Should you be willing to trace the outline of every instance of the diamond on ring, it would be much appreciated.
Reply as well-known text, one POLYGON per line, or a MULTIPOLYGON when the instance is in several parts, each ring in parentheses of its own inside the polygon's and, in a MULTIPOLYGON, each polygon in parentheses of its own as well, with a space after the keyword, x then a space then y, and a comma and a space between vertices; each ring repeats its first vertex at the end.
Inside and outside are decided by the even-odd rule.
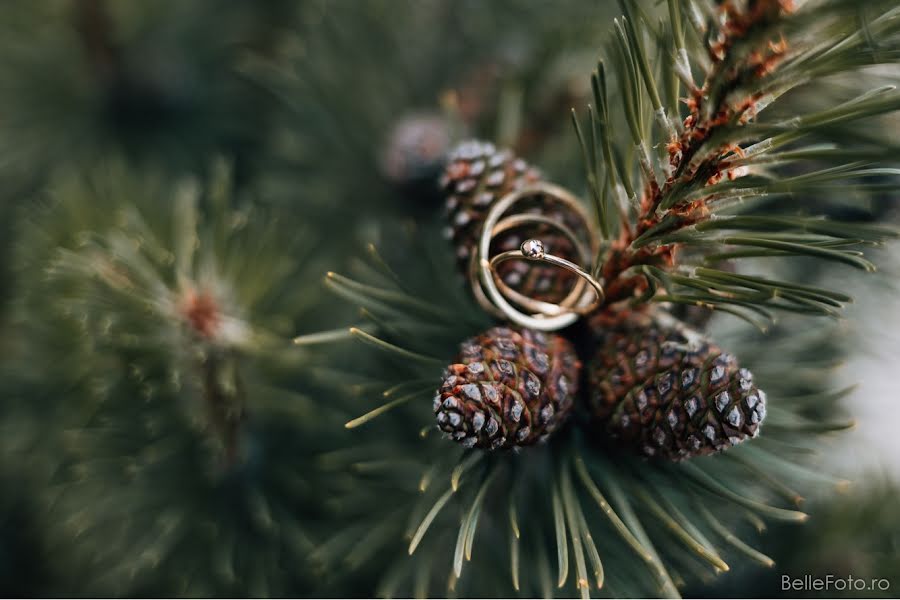
POLYGON ((523 242, 520 249, 524 257, 531 260, 540 260, 544 258, 545 254, 545 248, 543 242, 538 239, 528 239, 523 242))

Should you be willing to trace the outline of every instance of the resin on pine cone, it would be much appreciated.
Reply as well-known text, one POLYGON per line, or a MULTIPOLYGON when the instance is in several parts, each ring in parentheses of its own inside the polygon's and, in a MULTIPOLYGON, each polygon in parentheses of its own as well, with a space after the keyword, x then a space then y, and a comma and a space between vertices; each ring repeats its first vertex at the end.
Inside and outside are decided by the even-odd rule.
POLYGON ((464 446, 491 449, 511 448, 530 445, 545 439, 563 424, 572 411, 577 390, 581 365, 571 343, 561 336, 525 329, 495 327, 463 343, 458 360, 445 371, 443 382, 434 400, 434 410, 439 428, 464 446))
MULTIPOLYGON (((468 141, 457 146, 452 152, 440 184, 446 196, 446 209, 449 221, 447 236, 453 241, 461 270, 467 274, 473 256, 476 252, 484 220, 492 205, 507 194, 542 180, 540 172, 507 150, 498 150, 493 144, 477 141, 468 141)), ((572 273, 552 266, 523 261, 508 261, 498 266, 498 274, 509 287, 529 297, 542 301, 559 303, 571 290, 576 278, 572 273)), ((555 228, 546 224, 534 224, 512 229, 496 236, 490 251, 492 256, 501 252, 518 249, 522 242, 530 238, 539 238, 544 242, 548 252, 578 263, 578 258, 572 242, 555 228)), ((566 226, 578 235, 590 238, 582 218, 572 210, 555 203, 542 203, 539 198, 523 200, 515 206, 516 213, 538 213, 566 226)))
POLYGON ((589 368, 589 402, 595 422, 613 438, 645 455, 677 460, 719 452, 756 435, 766 414, 766 394, 755 386, 751 371, 739 367, 735 358, 705 339, 685 336, 675 323, 660 324, 648 315, 633 314, 611 325, 600 317, 591 323, 599 344, 589 368))

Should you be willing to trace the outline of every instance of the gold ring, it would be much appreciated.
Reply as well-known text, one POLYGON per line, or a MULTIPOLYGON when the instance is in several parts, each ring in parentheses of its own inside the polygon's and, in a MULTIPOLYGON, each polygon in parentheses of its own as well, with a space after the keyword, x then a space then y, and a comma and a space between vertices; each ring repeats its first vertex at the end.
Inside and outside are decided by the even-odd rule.
POLYGON ((493 314, 506 318, 520 325, 543 331, 554 331, 571 325, 582 315, 594 309, 604 300, 603 286, 574 262, 546 253, 540 240, 528 239, 519 249, 501 253, 489 260, 491 242, 499 233, 532 221, 554 226, 574 244, 580 261, 588 265, 592 259, 593 237, 586 245, 567 226, 541 215, 514 215, 500 221, 505 212, 518 201, 539 195, 558 202, 575 212, 585 222, 585 229, 590 235, 589 218, 582 205, 571 193, 555 185, 540 182, 512 192, 503 197, 488 211, 479 240, 477 261, 473 258, 470 264, 470 277, 475 295, 480 304, 493 314), (572 292, 558 304, 543 302, 520 294, 501 281, 495 267, 506 260, 523 259, 545 262, 577 274, 579 280, 572 292), (525 314, 514 306, 509 300, 534 313, 525 314), (593 294, 584 289, 585 282, 592 288, 593 294))
POLYGON ((573 312, 583 315, 593 311, 606 298, 602 285, 591 275, 574 263, 563 258, 546 253, 544 243, 538 239, 528 239, 522 243, 519 250, 506 251, 491 258, 489 262, 490 269, 496 274, 496 267, 500 264, 509 260, 521 259, 544 262, 564 269, 578 276, 581 281, 589 284, 595 293, 595 298, 590 302, 585 302, 592 299, 587 295, 581 295, 576 305, 571 307, 560 304, 548 303, 525 298, 529 302, 522 305, 530 309, 529 304, 539 307, 542 314, 554 316, 568 312, 573 312))
MULTIPOLYGON (((542 301, 530 298, 511 288, 495 270, 497 285, 503 295, 514 303, 531 311, 551 315, 560 314, 561 309, 569 309, 576 305, 583 295, 586 282, 580 277, 566 297, 557 304, 542 301)), ((590 251, 570 228, 543 215, 533 214, 517 214, 503 219, 495 226, 493 234, 495 236, 507 230, 526 224, 539 223, 553 226, 572 243, 578 256, 583 258, 589 256, 590 251)), ((511 258, 526 258, 524 257, 509 257, 511 258)))

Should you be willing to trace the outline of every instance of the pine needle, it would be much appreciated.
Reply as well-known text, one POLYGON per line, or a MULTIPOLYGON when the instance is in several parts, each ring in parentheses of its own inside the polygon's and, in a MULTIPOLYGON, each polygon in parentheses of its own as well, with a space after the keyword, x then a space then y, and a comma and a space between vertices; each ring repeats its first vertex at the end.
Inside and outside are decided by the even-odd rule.
POLYGON ((325 287, 333 292, 340 297, 347 301, 371 312, 390 316, 399 319, 410 318, 403 310, 403 309, 385 302, 377 300, 373 296, 347 287, 339 284, 335 279, 330 273, 325 276, 324 283, 325 287))
POLYGON ((375 245, 371 243, 367 245, 367 251, 370 258, 377 269, 386 276, 402 291, 408 294, 408 290, 404 286, 401 277, 391 268, 387 262, 381 255, 375 245))
POLYGON ((731 568, 719 556, 696 539, 677 521, 673 518, 640 486, 644 484, 638 483, 633 490, 634 494, 649 508, 651 513, 659 519, 685 546, 717 569, 727 572, 731 568))
POLYGON ((434 478, 439 468, 439 463, 435 462, 428 467, 423 474, 418 484, 418 488, 421 493, 425 493, 427 490, 431 482, 434 478))
POLYGON ((413 596, 418 600, 423 600, 428 598, 428 589, 431 576, 432 566, 434 562, 435 553, 430 547, 424 557, 419 560, 414 573, 414 585, 413 596))
POLYGON ((295 337, 292 341, 294 345, 302 346, 322 344, 345 340, 351 337, 350 331, 346 328, 324 331, 295 337))
POLYGON ((793 480, 803 479, 821 484, 831 485, 839 489, 845 489, 850 483, 846 480, 835 478, 820 470, 809 468, 786 458, 782 455, 765 450, 756 444, 746 446, 744 453, 754 458, 756 463, 770 465, 783 475, 793 480))
POLYGON ((383 518, 370 529, 347 553, 342 561, 350 568, 359 568, 368 560, 384 545, 390 542, 396 534, 395 529, 398 521, 402 516, 402 511, 397 511, 383 518))
POLYGON ((467 524, 465 519, 463 519, 459 527, 455 544, 453 559, 453 573, 457 578, 461 575, 463 564, 467 524))
POLYGON ((537 563, 538 578, 541 588, 541 596, 546 599, 553 598, 554 589, 552 579, 550 565, 546 550, 545 544, 541 543, 536 543, 536 551, 537 555, 535 559, 537 563))
POLYGON ((509 512, 509 519, 511 530, 516 539, 519 539, 521 537, 520 530, 518 522, 517 510, 515 504, 515 494, 510 493, 509 512))
POLYGON ((698 467, 688 463, 684 463, 679 466, 685 474, 695 483, 701 487, 722 497, 774 519, 785 521, 801 522, 807 519, 808 515, 803 512, 773 507, 758 501, 747 498, 732 491, 714 479, 698 467))
POLYGON ((702 516, 707 520, 710 525, 723 539, 749 558, 762 565, 768 567, 774 566, 775 561, 769 557, 746 544, 745 542, 736 536, 714 517, 698 498, 695 503, 695 506, 702 516))
POLYGON ((617 504, 619 513, 621 513, 623 522, 627 524, 634 537, 640 541, 642 547, 646 548, 652 559, 650 565, 659 582, 661 595, 673 598, 680 597, 677 587, 673 581, 671 576, 659 557, 641 523, 623 491, 614 477, 610 476, 605 479, 609 489, 610 495, 617 504))
POLYGON ((558 572, 557 587, 561 589, 564 585, 568 576, 569 561, 568 548, 563 511, 558 486, 554 483, 552 490, 552 503, 558 564, 558 572))
POLYGON ((767 527, 764 521, 754 512, 750 510, 744 510, 743 515, 747 520, 756 530, 760 534, 766 531, 767 527))
POLYGON ((408 554, 412 556, 422 539, 434 520, 446 504, 453 494, 453 489, 448 489, 438 499, 434 504, 416 530, 408 548, 408 554))
POLYGON ((419 386, 417 389, 421 391, 432 389, 436 378, 432 377, 422 378, 407 380, 385 389, 382 393, 385 398, 395 395, 400 391, 410 387, 419 386))
POLYGON ((579 592, 582 598, 587 599, 590 597, 589 590, 589 583, 587 577, 587 572, 582 539, 576 523, 575 510, 574 505, 575 499, 568 494, 567 490, 564 486, 560 486, 565 518, 572 544, 572 548, 575 560, 576 572, 576 588, 579 592))
POLYGON ((427 364, 444 365, 446 361, 414 352, 389 343, 378 338, 356 327, 351 327, 349 330, 350 335, 362 341, 379 349, 403 358, 427 364))
POLYGON ((471 560, 471 554, 475 532, 483 500, 486 493, 497 472, 495 469, 493 472, 486 477, 482 483, 465 516, 461 522, 457 538, 454 554, 454 571, 457 577, 461 576, 464 557, 467 561, 471 560))
POLYGON ((653 563, 654 559, 650 553, 634 536, 609 504, 589 474, 581 457, 576 457, 574 463, 576 472, 588 492, 594 499, 616 530, 624 540, 642 559, 648 563, 653 563))
POLYGON ((480 489, 470 512, 468 519, 465 548, 465 556, 467 561, 471 561, 475 534, 485 495, 499 470, 495 469, 486 477, 480 489))
POLYGON ((583 590, 582 594, 585 598, 589 596, 588 590, 590 586, 587 578, 584 554, 587 554, 593 568, 597 589, 602 589, 604 574, 602 563, 588 527, 578 499, 571 481, 571 475, 568 468, 562 470, 562 495, 570 534, 573 540, 573 546, 576 556, 576 568, 579 577, 577 587, 583 590))
POLYGON ((579 525, 588 555, 594 570, 596 586, 598 590, 603 589, 605 581, 605 573, 602 561, 593 539, 590 528, 584 515, 579 505, 578 510, 579 525))
POLYGON ((804 499, 798 492, 772 475, 769 471, 761 468, 755 462, 744 457, 739 453, 736 452, 723 457, 733 461, 739 464, 751 472, 756 477, 765 481, 779 494, 786 500, 799 507, 802 503, 804 499))
POLYGON ((333 272, 327 272, 326 277, 326 284, 334 288, 342 289, 355 295, 361 299, 361 304, 371 299, 385 303, 389 306, 401 307, 412 311, 416 311, 425 316, 449 321, 453 318, 447 311, 432 304, 411 296, 403 292, 385 289, 357 282, 333 272))
POLYGON ((520 543, 518 535, 511 531, 510 536, 510 560, 511 576, 513 587, 517 592, 520 591, 519 575, 520 561, 520 543))
POLYGON ((456 465, 451 474, 451 491, 455 493, 459 488, 461 480, 464 474, 470 469, 484 458, 485 453, 480 451, 476 451, 470 452, 456 465))
POLYGON ((345 428, 350 429, 354 429, 391 410, 416 398, 421 398, 421 392, 419 391, 397 398, 384 404, 361 416, 345 423, 345 428))

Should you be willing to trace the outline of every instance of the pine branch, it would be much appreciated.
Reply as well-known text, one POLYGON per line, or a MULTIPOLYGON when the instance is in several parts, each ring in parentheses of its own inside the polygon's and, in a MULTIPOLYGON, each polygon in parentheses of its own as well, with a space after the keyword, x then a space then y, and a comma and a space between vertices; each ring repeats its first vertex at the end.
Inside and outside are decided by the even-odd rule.
POLYGON ((699 19, 694 2, 669 1, 670 26, 652 30, 634 0, 622 0, 623 19, 614 24, 611 54, 622 89, 624 119, 637 160, 634 169, 622 169, 615 159, 624 152, 612 141, 603 63, 591 79, 597 110, 588 109, 589 122, 601 135, 586 137, 576 117, 575 124, 603 237, 611 230, 603 198, 624 196, 618 183, 631 180, 629 171, 637 171, 641 183, 636 215, 622 212, 624 224, 592 269, 604 279, 608 307, 627 300, 633 304, 654 300, 718 306, 729 304, 770 316, 762 307, 832 316, 846 299, 837 300, 825 290, 788 290, 784 283, 771 285, 763 280, 711 280, 711 272, 696 269, 678 250, 694 245, 712 261, 750 256, 765 257, 808 256, 872 271, 875 267, 864 258, 860 247, 898 237, 898 229, 827 221, 818 217, 767 214, 754 208, 763 200, 819 197, 824 194, 864 193, 897 188, 900 171, 882 165, 897 152, 878 140, 876 148, 853 147, 841 133, 843 126, 900 110, 900 97, 891 86, 878 87, 830 108, 773 121, 758 121, 758 116, 794 88, 827 75, 856 70, 863 65, 895 61, 900 44, 900 25, 889 2, 881 2, 861 16, 845 0, 834 0, 795 10, 788 3, 770 0, 749 4, 731 2, 705 7, 710 19, 699 19), (662 71, 673 70, 681 80, 669 83, 669 97, 686 91, 687 114, 678 128, 671 121, 681 116, 665 103, 650 61, 655 56, 662 71), (660 181, 648 148, 665 145, 665 179, 660 181), (682 24, 690 22, 697 37, 688 36, 682 24), (704 73, 702 84, 694 84, 692 72, 704 73), (668 291, 666 297, 653 297, 659 287, 668 291), (855 26, 845 21, 852 12, 855 26), (647 48, 648 39, 658 50, 647 48))

